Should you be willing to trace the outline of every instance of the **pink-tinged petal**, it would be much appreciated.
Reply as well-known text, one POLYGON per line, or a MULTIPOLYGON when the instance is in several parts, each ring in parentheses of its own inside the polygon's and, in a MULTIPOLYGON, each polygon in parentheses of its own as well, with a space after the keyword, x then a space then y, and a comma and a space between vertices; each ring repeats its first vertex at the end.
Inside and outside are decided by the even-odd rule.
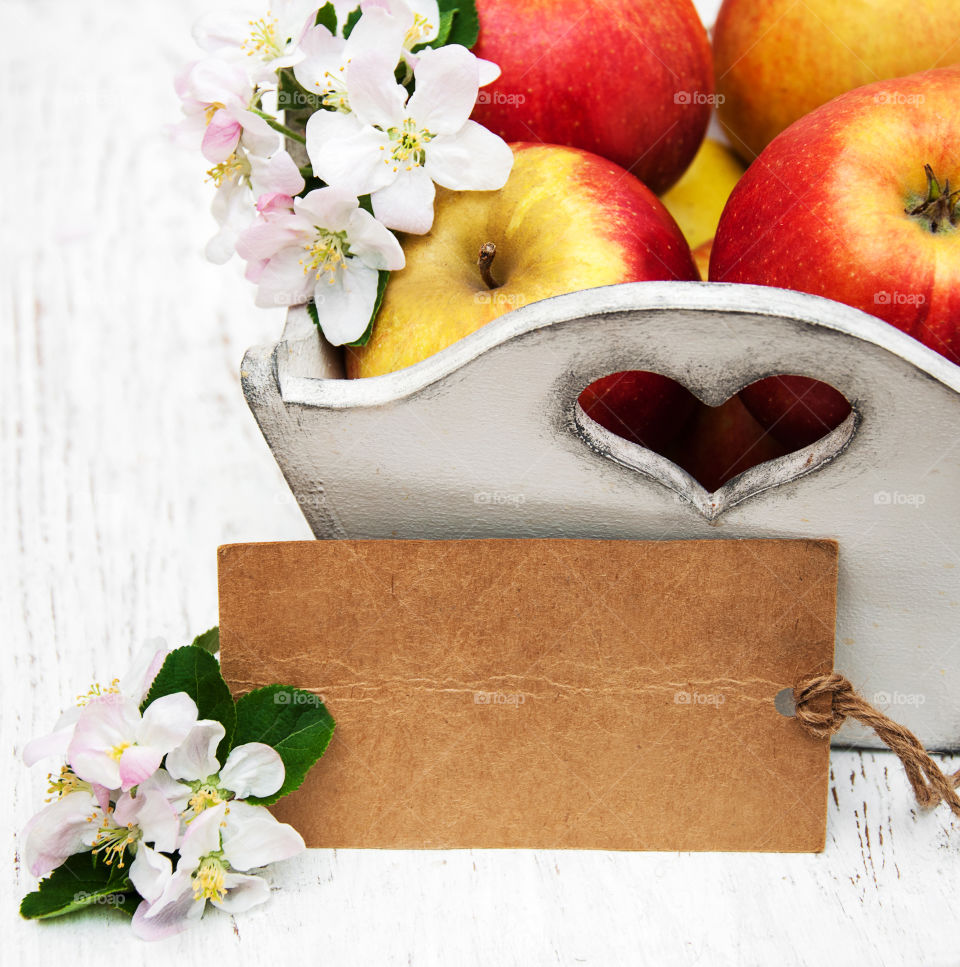
POLYGON ((166 798, 157 785, 148 780, 137 787, 135 797, 129 793, 120 794, 114 812, 114 821, 121 826, 132 824, 140 828, 143 842, 154 844, 161 852, 172 852, 177 846, 180 835, 180 813, 166 798))
POLYGON ((513 165, 514 158, 512 150, 503 140, 481 125, 469 120, 456 136, 440 136, 428 146, 425 167, 427 174, 438 184, 454 190, 499 190, 506 183, 513 165))
POLYGON ((313 274, 304 272, 303 260, 306 254, 302 246, 292 246, 282 250, 271 258, 261 273, 255 304, 264 308, 299 305, 310 300, 315 282, 313 274))
POLYGON ((252 93, 252 86, 244 70, 236 64, 217 57, 207 57, 190 65, 180 85, 181 97, 198 101, 204 104, 225 103, 247 103, 252 93))
POLYGON ((266 157, 276 152, 281 146, 281 135, 270 127, 266 120, 250 110, 232 107, 226 108, 242 127, 241 143, 245 149, 255 155, 266 157))
POLYGON ((326 339, 333 345, 342 345, 358 340, 369 326, 376 300, 378 277, 377 271, 356 258, 348 258, 340 274, 340 278, 331 285, 324 277, 315 284, 314 295, 320 325, 326 339))
POLYGON ((285 776, 285 770, 282 759, 274 748, 263 743, 254 742, 241 745, 231 750, 220 773, 220 783, 227 789, 233 792, 238 799, 245 799, 251 796, 264 797, 272 795, 282 786, 285 776))
POLYGON ((223 852, 232 869, 244 872, 293 857, 305 849, 304 841, 298 832, 287 824, 279 822, 265 807, 251 805, 241 801, 232 801, 222 833, 223 852))
POLYGON ((231 118, 225 110, 221 109, 215 112, 207 126, 202 141, 201 150, 205 158, 214 164, 225 162, 235 150, 239 142, 242 129, 240 123, 231 118))
POLYGON ((52 755, 65 756, 74 732, 74 727, 79 718, 81 710, 79 706, 72 706, 59 717, 52 731, 48 734, 29 741, 25 746, 23 752, 23 760, 27 766, 31 766, 43 758, 52 755))
POLYGON ((415 234, 427 234, 432 226, 434 214, 433 207, 435 192, 433 181, 423 168, 415 167, 411 170, 403 170, 392 184, 374 193, 371 198, 375 217, 388 228, 415 234))
POLYGON ((149 778, 159 767, 163 757, 163 753, 158 747, 133 745, 123 750, 118 763, 119 767, 120 788, 124 791, 128 790, 149 778))
POLYGON ((453 134, 461 129, 476 105, 479 87, 479 71, 476 57, 461 45, 450 45, 435 50, 429 49, 422 51, 415 71, 416 89, 407 106, 408 115, 416 119, 418 127, 427 129, 436 134, 453 134))
POLYGON ((175 779, 202 780, 218 772, 220 766, 216 756, 217 747, 225 736, 225 728, 220 722, 213 720, 200 720, 193 727, 183 742, 167 754, 165 764, 166 771, 175 779))
POLYGON ((184 741, 197 720, 197 708, 195 702, 184 691, 160 697, 149 704, 143 712, 142 722, 137 732, 137 740, 138 744, 154 746, 166 753, 184 741))
POLYGON ((296 196, 305 188, 305 182, 299 168, 286 150, 280 150, 267 159, 254 156, 250 156, 251 174, 251 183, 255 194, 259 196, 268 193, 276 193, 289 196, 296 196))
POLYGON ((91 786, 93 794, 101 810, 107 812, 109 808, 113 790, 109 789, 102 785, 92 782, 91 786))
POLYGON ((344 230, 351 216, 358 208, 358 197, 351 192, 341 187, 326 187, 309 192, 305 197, 293 200, 295 212, 314 226, 336 232, 344 230))
POLYGON ((249 281, 255 284, 258 284, 265 268, 268 263, 267 259, 248 261, 244 273, 244 277, 249 281))
POLYGON ((172 863, 168 857, 141 842, 137 847, 136 854, 129 870, 130 880, 137 892, 147 901, 153 901, 159 898, 172 875, 172 863))
POLYGON ((84 838, 91 828, 96 828, 98 819, 90 820, 90 816, 98 816, 98 811, 94 799, 88 792, 75 792, 62 797, 44 808, 32 818, 22 833, 24 844, 23 852, 26 865, 34 876, 43 877, 59 866, 72 855, 86 850, 84 838))
POLYGON ((315 174, 329 185, 338 186, 350 191, 357 197, 372 192, 390 183, 396 176, 393 165, 389 164, 390 142, 388 135, 371 127, 360 125, 353 116, 329 111, 318 111, 311 116, 306 127, 307 150, 315 174))
POLYGON ((131 923, 134 934, 143 940, 159 940, 182 932, 201 919, 206 903, 202 900, 198 901, 193 898, 192 883, 189 871, 181 873, 180 865, 168 882, 163 893, 156 901, 150 903, 145 900, 138 906, 131 923))
POLYGON ((224 877, 224 882, 227 892, 222 900, 212 900, 213 904, 226 912, 233 914, 242 913, 268 900, 270 896, 270 888, 266 881, 260 877, 239 873, 227 873, 224 877))
POLYGON ((155 638, 146 642, 134 656, 125 675, 121 677, 119 684, 121 694, 128 696, 139 705, 145 696, 170 650, 163 638, 155 638))
POLYGON ((366 211, 358 208, 351 217, 347 225, 348 240, 351 252, 368 266, 380 270, 398 271, 404 267, 405 261, 403 250, 395 236, 384 226, 366 211))
MULTIPOLYGON (((227 808, 225 802, 204 810, 191 819, 179 847, 180 859, 177 869, 195 869, 203 856, 221 849, 221 825, 224 821, 227 808)), ((230 807, 232 813, 235 804, 231 802, 230 807)))
POLYGON ((291 212, 288 217, 281 216, 258 220, 243 231, 237 241, 237 253, 246 260, 269 259, 283 249, 293 246, 302 246, 314 233, 311 225, 291 212))
POLYGON ((287 214, 291 213, 293 209, 293 198, 289 195, 278 192, 273 192, 260 195, 256 202, 256 208, 259 213, 263 215, 270 215, 282 213, 287 214))
POLYGON ((140 722, 139 709, 132 700, 113 694, 107 694, 92 700, 81 710, 67 754, 68 761, 75 774, 81 779, 113 789, 121 785, 118 760, 115 751, 134 741, 140 722))
POLYGON ((177 813, 183 812, 187 807, 188 802, 192 794, 191 786, 176 781, 167 773, 165 769, 161 768, 138 788, 137 793, 145 793, 151 790, 156 790, 166 799, 177 813))
POLYGON ((361 123, 379 126, 385 130, 403 122, 407 91, 395 81, 396 60, 376 50, 364 50, 357 53, 352 59, 346 70, 347 89, 350 108, 361 123))

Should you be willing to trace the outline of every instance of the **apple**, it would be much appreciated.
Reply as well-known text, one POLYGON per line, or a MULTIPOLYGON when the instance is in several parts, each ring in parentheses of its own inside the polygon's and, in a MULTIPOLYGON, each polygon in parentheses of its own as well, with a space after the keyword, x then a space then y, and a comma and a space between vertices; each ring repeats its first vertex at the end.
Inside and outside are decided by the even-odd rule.
POLYGON ((789 449, 781 444, 755 419, 736 395, 719 406, 712 407, 700 403, 686 433, 679 434, 663 451, 666 456, 696 479, 709 492, 713 492, 737 475, 756 465, 784 455, 789 449))
POLYGON ((665 208, 646 186, 614 163, 581 149, 533 144, 514 144, 515 164, 505 187, 495 192, 457 192, 437 189, 434 224, 428 235, 401 237, 407 267, 392 274, 368 345, 345 350, 347 373, 350 378, 373 376, 407 367, 437 352, 508 311, 551 296, 616 283, 649 280, 693 280, 698 277, 686 240, 665 208), (485 271, 477 266, 480 249, 492 243, 496 255, 485 271))
POLYGON ((817 441, 845 420, 851 410, 850 404, 840 392, 830 385, 801 375, 783 374, 758 381, 740 392, 739 397, 759 423, 768 429, 772 437, 785 446, 789 452, 805 447, 817 441))
MULTIPOLYGON (((960 364, 960 215, 953 186, 960 185, 960 69, 959 65, 872 84, 847 93, 799 120, 772 141, 747 171, 731 195, 719 225, 710 260, 710 281, 763 284, 819 294, 878 316, 960 364)), ((847 413, 830 388, 804 386, 802 379, 788 386, 787 398, 801 394, 815 426, 834 427, 847 413)), ((784 388, 755 384, 743 396, 758 417, 771 427, 788 412, 774 403, 784 388)))
POLYGON ((869 3, 827 0, 724 0, 714 28, 713 42, 719 118, 737 152, 751 162, 774 137, 798 119, 842 93, 870 83, 960 62, 960 3, 931 0, 873 0, 869 3))
POLYGON ((580 393, 579 402, 585 413, 602 426, 624 438, 654 451, 661 452, 686 429, 700 405, 695 396, 671 378, 656 373, 643 371, 626 371, 608 375, 593 383, 580 393))
POLYGON ((713 101, 712 65, 708 37, 691 0, 610 0, 586 5, 580 0, 477 0, 480 34, 475 53, 500 65, 502 76, 481 92, 473 117, 508 141, 533 140, 577 147, 599 154, 630 170, 656 192, 662 192, 675 182, 691 162, 705 134, 713 101))
POLYGON ((744 167, 737 156, 726 146, 715 139, 706 138, 693 161, 677 183, 661 196, 661 200, 676 221, 693 250, 713 239, 725 204, 744 171, 744 167))

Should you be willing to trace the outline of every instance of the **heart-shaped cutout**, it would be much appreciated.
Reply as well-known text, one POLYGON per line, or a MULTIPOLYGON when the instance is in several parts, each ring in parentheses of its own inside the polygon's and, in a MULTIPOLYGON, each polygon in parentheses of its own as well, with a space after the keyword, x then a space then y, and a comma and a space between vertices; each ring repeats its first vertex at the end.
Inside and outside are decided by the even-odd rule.
POLYGON ((726 509, 754 495, 811 472, 841 453, 853 435, 857 419, 848 401, 835 388, 805 376, 785 374, 758 380, 718 406, 708 406, 678 382, 660 374, 646 371, 624 371, 603 376, 586 387, 579 396, 576 417, 577 426, 590 445, 609 458, 651 476, 683 496, 712 521, 726 509))

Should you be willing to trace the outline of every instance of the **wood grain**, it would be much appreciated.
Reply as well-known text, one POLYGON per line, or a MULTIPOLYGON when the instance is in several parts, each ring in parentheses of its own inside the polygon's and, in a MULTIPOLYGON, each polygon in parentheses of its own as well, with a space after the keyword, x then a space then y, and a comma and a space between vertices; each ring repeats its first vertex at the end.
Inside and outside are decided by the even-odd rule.
POLYGON ((0 349, 0 600, 6 668, 0 730, 13 772, 2 808, 7 876, 0 877, 0 918, 6 964, 91 963, 119 956, 147 964, 218 961, 279 963, 305 954, 325 965, 743 964, 956 965, 958 837, 949 813, 918 814, 897 762, 890 755, 833 751, 827 850, 820 856, 485 852, 311 851, 267 874, 277 893, 268 905, 236 919, 212 914, 198 931, 155 946, 142 945, 108 910, 42 925, 19 920, 15 906, 35 881, 19 864, 18 832, 45 796, 44 767, 26 771, 18 758, 27 739, 48 729, 59 711, 92 681, 113 678, 144 639, 158 635, 179 644, 216 620, 215 547, 229 541, 305 539, 310 535, 242 400, 237 369, 245 347, 277 339, 283 313, 256 310, 238 270, 207 266, 200 251, 211 229, 202 160, 169 146, 159 125, 178 117, 170 78, 190 53, 189 26, 198 12, 230 3, 181 0, 6 0, 4 60, 0 72, 6 131, 0 153, 3 199, 0 349))

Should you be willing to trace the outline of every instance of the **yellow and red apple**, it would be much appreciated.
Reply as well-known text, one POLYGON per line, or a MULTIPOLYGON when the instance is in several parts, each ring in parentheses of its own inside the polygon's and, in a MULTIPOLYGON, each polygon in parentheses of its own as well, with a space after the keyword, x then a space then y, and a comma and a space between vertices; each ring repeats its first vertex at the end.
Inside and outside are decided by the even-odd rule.
MULTIPOLYGON (((960 364, 960 212, 956 187, 960 187, 960 65, 875 83, 845 94, 799 120, 777 137, 750 167, 731 196, 720 223, 711 256, 710 280, 762 284, 809 292, 843 302, 883 319, 960 364)), ((804 404, 791 410, 809 426, 829 429, 850 411, 829 388, 805 385, 802 380, 784 388, 755 383, 742 397, 760 419, 782 434, 787 432, 787 405, 798 396, 804 404)))
POLYGON ((368 345, 346 350, 347 373, 352 378, 378 375, 407 367, 436 353, 508 311, 551 296, 615 283, 651 280, 692 280, 697 278, 688 245, 667 210, 646 186, 614 163, 580 149, 533 144, 514 144, 515 164, 504 189, 487 192, 456 192, 438 189, 433 227, 428 235, 401 238, 407 266, 392 275, 368 345), (495 288, 490 288, 477 265, 479 250, 490 242, 497 247, 490 270, 495 288))
POLYGON ((658 193, 674 183, 691 162, 706 131, 713 99, 712 65, 708 37, 691 0, 612 0, 586 4, 579 0, 477 0, 481 36, 474 52, 499 64, 503 74, 482 93, 473 117, 508 141, 535 141, 579 147, 607 158, 629 170, 658 193))
POLYGON ((864 85, 960 62, 960 4, 953 0, 843 0, 724 0, 714 28, 713 42, 719 118, 735 149, 749 162, 792 123, 840 94, 864 85))

